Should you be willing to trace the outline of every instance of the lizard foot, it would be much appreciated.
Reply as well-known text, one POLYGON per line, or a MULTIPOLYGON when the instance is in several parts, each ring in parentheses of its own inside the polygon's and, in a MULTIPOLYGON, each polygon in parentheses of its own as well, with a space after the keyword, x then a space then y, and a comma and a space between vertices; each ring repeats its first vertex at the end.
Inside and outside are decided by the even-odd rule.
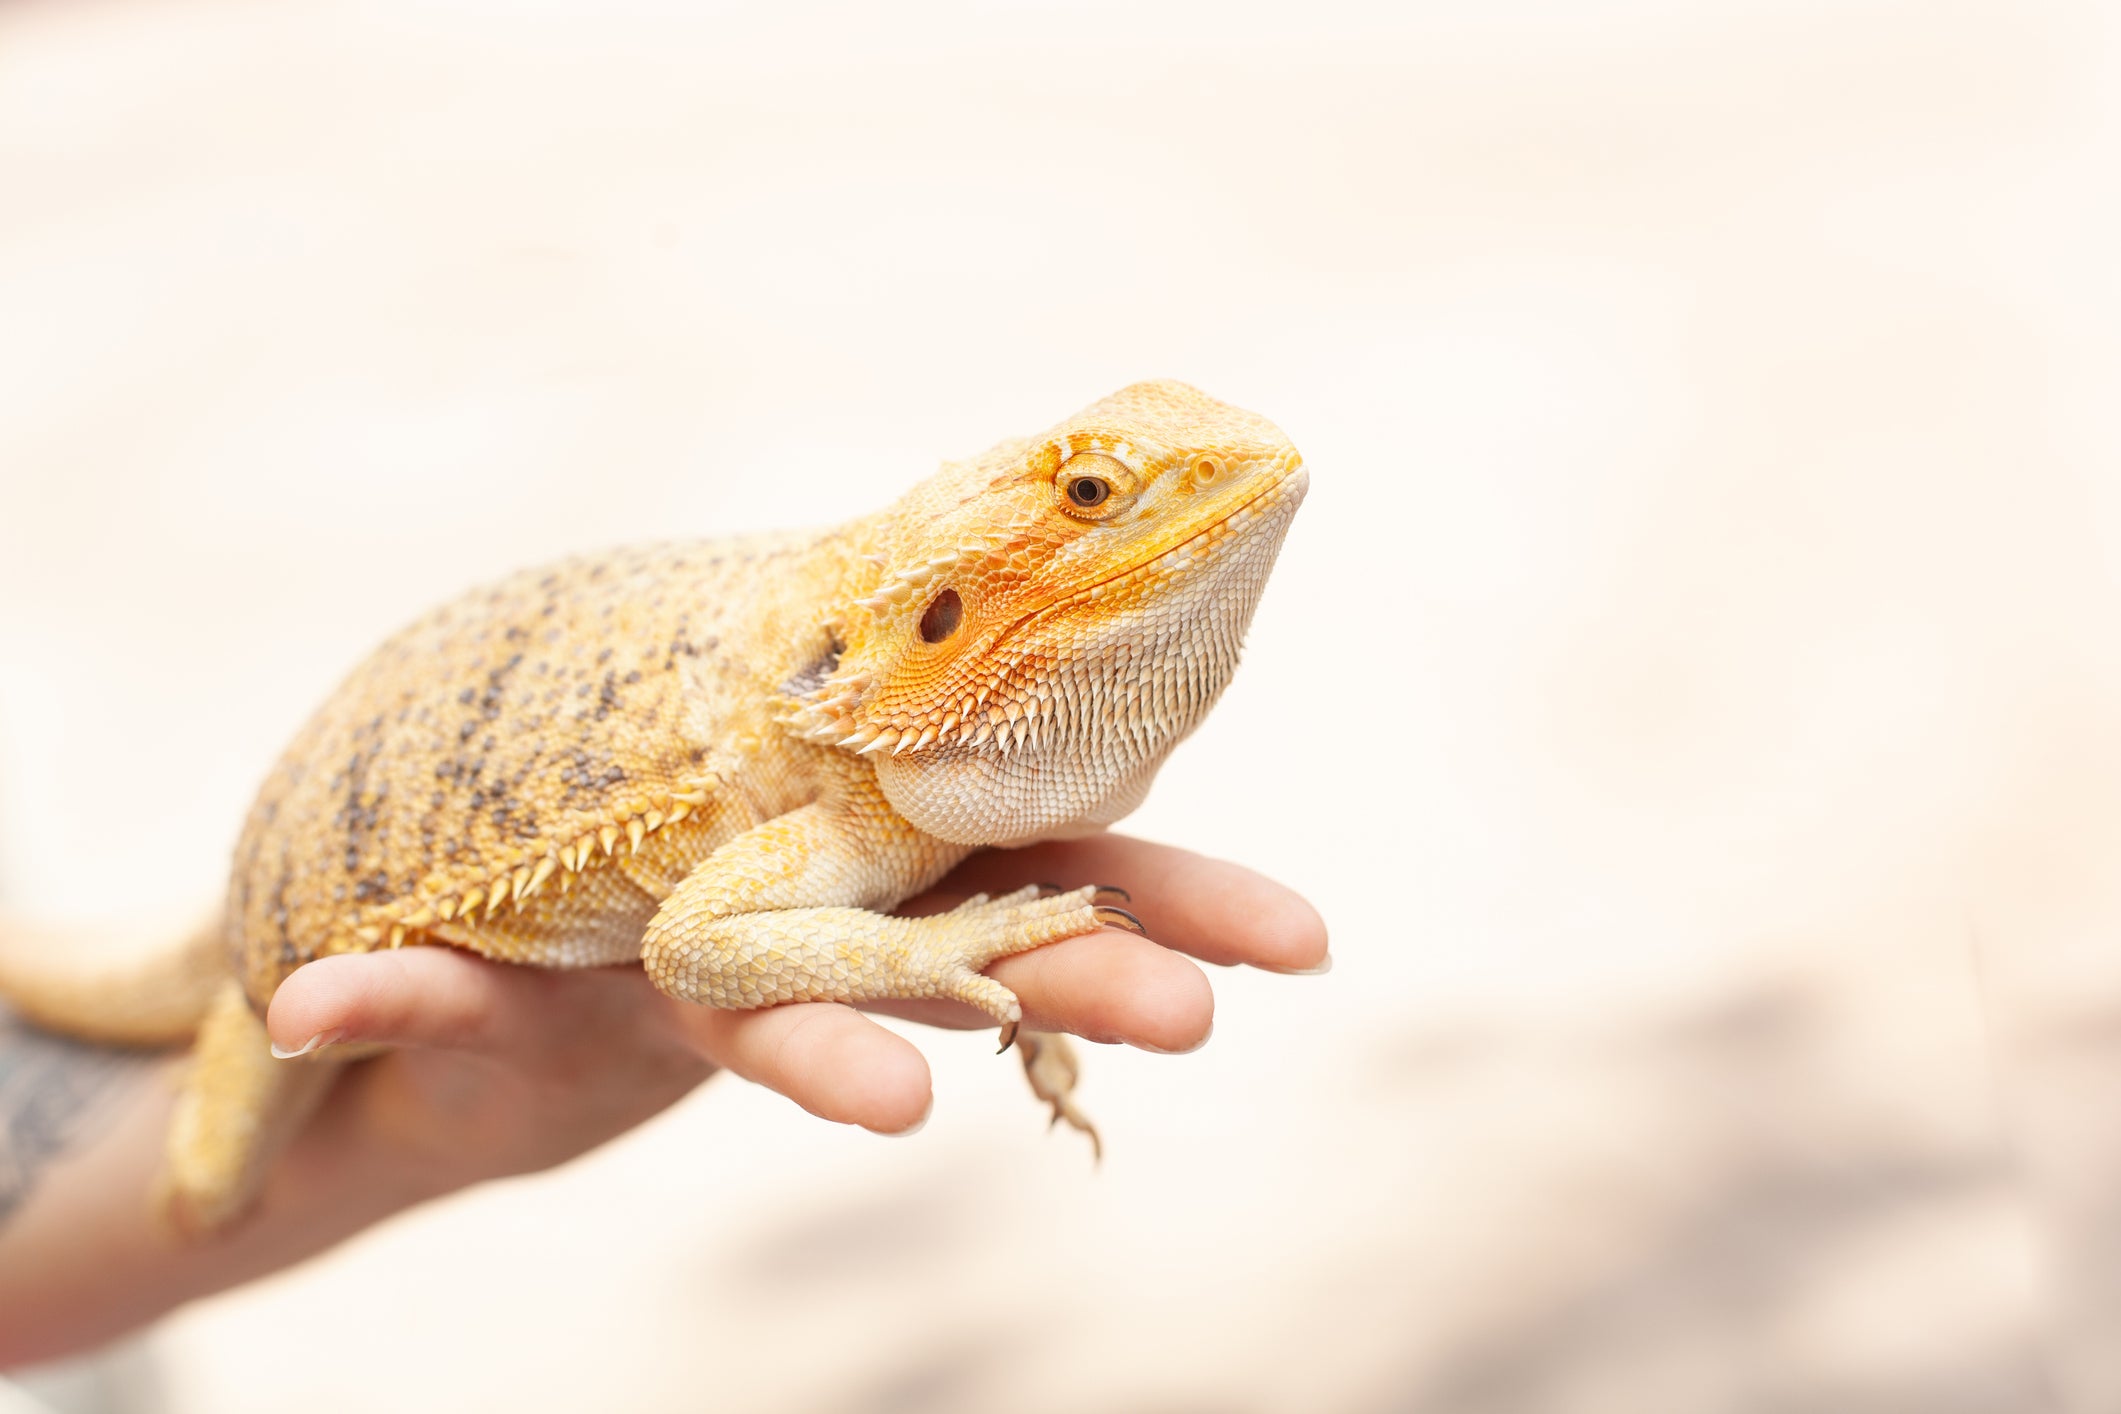
POLYGON ((971 926, 957 935, 965 940, 943 964, 939 992, 984 1010, 1001 1024, 1000 1051, 1006 1053, 1017 1040, 1023 1011, 1012 991, 981 972, 991 962, 1053 941, 1093 931, 1105 924, 1106 907, 1093 903, 1097 890, 1089 887, 1048 894, 1045 885, 1033 884, 997 898, 976 894, 941 917, 971 926))
POLYGON ((1079 1074, 1079 1064, 1067 1037, 1054 1033, 1024 1032, 1016 1037, 1015 1044, 1022 1055, 1026 1076, 1035 1095, 1051 1107, 1052 1115, 1049 1128, 1065 1120, 1071 1127, 1087 1135, 1093 1145, 1093 1158, 1101 1160, 1102 1148, 1098 1131, 1074 1103, 1073 1093, 1079 1074))

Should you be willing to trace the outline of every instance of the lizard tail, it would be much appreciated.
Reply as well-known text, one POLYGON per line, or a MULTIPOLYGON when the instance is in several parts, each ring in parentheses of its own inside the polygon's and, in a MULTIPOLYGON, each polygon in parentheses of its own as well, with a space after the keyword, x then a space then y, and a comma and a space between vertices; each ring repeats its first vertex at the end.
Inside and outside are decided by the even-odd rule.
POLYGON ((142 1047, 176 1046, 191 1041, 211 1007, 216 991, 229 975, 220 920, 216 915, 174 945, 117 949, 106 940, 0 917, 0 1000, 25 1020, 52 1031, 103 1044, 142 1047))

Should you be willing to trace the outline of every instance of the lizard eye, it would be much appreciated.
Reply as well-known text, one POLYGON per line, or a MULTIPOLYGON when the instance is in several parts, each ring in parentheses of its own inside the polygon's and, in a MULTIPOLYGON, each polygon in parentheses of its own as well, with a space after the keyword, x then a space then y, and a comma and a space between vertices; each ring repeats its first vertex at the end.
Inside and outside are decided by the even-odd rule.
POLYGON ((946 588, 930 602, 919 623, 920 638, 928 644, 939 644, 953 634, 959 625, 962 617, 962 603, 960 595, 954 589, 946 588))
POLYGON ((1078 507, 1091 508, 1102 504, 1111 494, 1111 485, 1102 478, 1093 476, 1078 476, 1068 481, 1067 494, 1071 502, 1078 507))
POLYGON ((1086 451, 1068 457, 1059 468, 1053 484, 1060 509, 1080 520, 1101 520, 1120 509, 1135 488, 1135 478, 1126 464, 1104 453, 1086 451))

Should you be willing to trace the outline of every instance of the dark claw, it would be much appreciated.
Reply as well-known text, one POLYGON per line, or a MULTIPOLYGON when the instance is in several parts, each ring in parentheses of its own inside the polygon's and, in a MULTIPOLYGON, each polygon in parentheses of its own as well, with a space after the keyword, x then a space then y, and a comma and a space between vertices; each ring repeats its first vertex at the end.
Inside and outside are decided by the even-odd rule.
POLYGON ((1103 923, 1124 928, 1147 938, 1147 930, 1137 916, 1125 909, 1110 905, 1096 905, 1093 910, 1094 915, 1103 923))
POLYGON ((1013 1021, 1005 1024, 1001 1030, 1001 1043, 996 1054, 1007 1053, 1015 1043, 1020 1023, 1013 1021))
POLYGON ((1117 896, 1121 901, 1132 903, 1131 894, 1122 887, 1108 884, 1098 884, 1093 887, 1093 897, 1103 894, 1109 894, 1117 896))
POLYGON ((1058 884, 1050 882, 1039 882, 1034 885, 1041 891, 1042 896, 1062 894, 1069 891, 1058 884))

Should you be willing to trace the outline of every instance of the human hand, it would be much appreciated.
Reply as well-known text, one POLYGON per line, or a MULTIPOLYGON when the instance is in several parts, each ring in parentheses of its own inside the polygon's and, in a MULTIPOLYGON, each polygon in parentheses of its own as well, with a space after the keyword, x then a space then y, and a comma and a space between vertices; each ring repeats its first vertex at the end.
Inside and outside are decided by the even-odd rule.
MULTIPOLYGON (((565 972, 496 964, 450 947, 424 947, 321 959, 291 974, 273 999, 266 1024, 276 1044, 293 1050, 319 1034, 338 1032, 335 1042, 384 1044, 388 1052, 348 1071, 288 1157, 310 1162, 390 1163, 413 1197, 558 1164, 627 1130, 673 1103, 720 1067, 767 1086, 823 1118, 887 1133, 902 1133, 923 1121, 933 1100, 927 1063, 914 1045, 844 1004, 804 1003, 746 1012, 712 1010, 666 998, 634 967, 565 972)), ((1293 972, 1319 970, 1327 959, 1324 923, 1299 895, 1240 866, 1115 834, 973 855, 930 893, 906 903, 903 913, 936 913, 978 890, 999 893, 1036 881, 1115 884, 1129 891, 1149 937, 1109 928, 1005 959, 988 970, 1024 1004, 1024 1026, 1167 1053, 1192 1050, 1209 1037, 1214 1004, 1207 978, 1191 959, 1293 972)), ((991 1019, 960 1003, 880 1003, 877 1010, 943 1027, 991 1027, 991 1019)))

